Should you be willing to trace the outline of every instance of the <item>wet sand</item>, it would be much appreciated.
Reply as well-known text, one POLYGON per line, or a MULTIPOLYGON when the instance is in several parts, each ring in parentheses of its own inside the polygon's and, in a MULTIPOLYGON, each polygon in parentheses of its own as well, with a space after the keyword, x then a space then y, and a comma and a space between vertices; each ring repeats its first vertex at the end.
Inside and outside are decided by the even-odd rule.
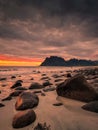
MULTIPOLYGON (((51 126, 51 130, 97 130, 98 128, 98 113, 89 112, 82 109, 81 106, 82 106, 86 103, 78 101, 61 97, 57 97, 57 95, 56 91, 53 91, 49 92, 45 92, 46 96, 41 96, 41 94, 37 94, 39 97, 39 103, 37 107, 33 109, 35 112, 37 117, 35 122, 28 126, 23 128, 18 129, 21 130, 33 130, 34 128, 38 123, 38 122, 43 123, 45 122, 48 123, 46 124, 51 126), (63 105, 59 106, 54 106, 53 104, 57 102, 57 101, 63 103, 63 105)), ((13 98, 11 101, 7 101, 1 102, 5 104, 5 106, 1 108, 0 109, 0 130, 14 130, 14 128, 12 128, 12 121, 13 117, 17 112, 15 109, 15 103, 17 98, 13 98)), ((25 79, 23 85, 24 86, 29 86, 33 81, 29 80, 27 80, 34 76, 34 81, 38 82, 42 83, 41 77, 42 73, 36 75, 32 74, 23 75, 21 78, 21 79, 25 79)), ((52 77, 51 76, 55 73, 47 73, 47 76, 51 78, 51 83, 53 83, 53 87, 55 85, 54 80, 56 80, 52 77)), ((62 77, 63 80, 67 79, 65 78, 67 77, 62 77)), ((0 98, 4 97, 5 92, 0 98)), ((57 74, 61 75, 60 71, 59 73, 58 71, 57 74)), ((11 91, 9 90, 5 90, 9 92, 11 91)), ((12 81, 14 82, 16 79, 12 81)), ((19 79, 19 78, 20 77, 16 78, 19 79)), ((4 88, 4 89, 8 89, 6 88, 4 88)), ((3 91, 3 87, 2 89, 3 91)), ((31 89, 30 91, 32 91, 31 89)))
MULTIPOLYGON (((46 96, 39 96, 40 99, 39 104, 34 110, 36 113, 37 117, 36 121, 32 124, 26 127, 19 129, 22 130, 33 130, 34 126, 39 122, 43 123, 45 122, 48 124, 46 125, 51 125, 51 130, 97 130, 98 128, 98 114, 86 111, 81 109, 82 108, 80 107, 86 103, 76 101, 74 100, 64 98, 60 97, 57 98, 57 100, 56 99, 56 93, 54 92, 48 92, 46 96), (53 103, 57 102, 58 99, 58 101, 60 101, 65 105, 59 106, 53 106, 53 103)), ((13 116, 16 112, 14 108, 15 103, 15 99, 13 99, 13 100, 9 102, 5 102, 6 107, 0 108, 0 129, 3 130, 7 129, 8 130, 14 130, 14 128, 12 128, 12 120, 13 116)))

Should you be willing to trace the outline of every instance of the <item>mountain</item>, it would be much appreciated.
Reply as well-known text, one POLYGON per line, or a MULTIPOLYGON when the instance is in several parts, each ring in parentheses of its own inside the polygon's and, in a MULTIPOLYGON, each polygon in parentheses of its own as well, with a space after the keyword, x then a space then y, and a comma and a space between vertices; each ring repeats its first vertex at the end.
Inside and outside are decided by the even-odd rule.
POLYGON ((65 65, 65 60, 63 58, 55 56, 50 56, 48 59, 48 57, 43 61, 45 62, 42 62, 41 66, 65 66, 66 64, 65 65))
POLYGON ((74 59, 76 58, 65 61, 67 60, 64 60, 64 58, 56 56, 51 56, 49 57, 48 57, 42 62, 40 66, 94 66, 98 65, 98 61, 87 60, 79 59, 74 59))

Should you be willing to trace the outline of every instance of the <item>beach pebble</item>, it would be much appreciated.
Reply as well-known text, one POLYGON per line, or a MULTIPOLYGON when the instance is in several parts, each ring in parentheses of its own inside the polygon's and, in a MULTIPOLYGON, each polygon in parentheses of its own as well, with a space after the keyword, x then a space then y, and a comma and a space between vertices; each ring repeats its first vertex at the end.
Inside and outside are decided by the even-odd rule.
POLYGON ((41 80, 50 80, 50 78, 48 77, 42 77, 41 80))
POLYGON ((23 92, 22 95, 21 93, 17 99, 15 106, 16 110, 23 110, 36 107, 38 105, 39 101, 39 100, 38 96, 33 93, 29 92, 23 92))
POLYGON ((64 104, 58 102, 53 104, 55 106, 60 106, 64 104))
POLYGON ((5 105, 1 103, 0 102, 0 107, 4 107, 5 105))
POLYGON ((32 80, 34 80, 34 78, 29 79, 32 80))
POLYGON ((68 78, 72 77, 71 73, 67 73, 66 77, 68 78))
POLYGON ((36 82, 35 82, 31 84, 29 88, 30 89, 42 89, 44 87, 42 85, 36 82))
POLYGON ((82 109, 89 111, 98 113, 98 101, 95 101, 88 103, 81 107, 84 108, 82 109))
POLYGON ((2 101, 8 101, 12 99, 12 97, 11 96, 7 96, 7 97, 2 99, 2 101))
POLYGON ((53 84, 48 81, 45 81, 43 84, 44 87, 51 85, 53 84))
POLYGON ((45 123, 41 124, 43 123, 38 123, 37 126, 35 126, 34 130, 51 130, 50 126, 51 125, 47 126, 46 121, 45 123))
POLYGON ((42 96, 46 96, 46 94, 42 92, 41 95, 42 96))
POLYGON ((42 93, 42 91, 38 90, 32 92, 36 94, 38 93, 42 93))
POLYGON ((24 90, 17 90, 13 92, 9 95, 12 97, 15 97, 20 95, 24 90))
POLYGON ((36 115, 34 111, 32 110, 24 110, 26 111, 22 111, 18 113, 14 116, 12 124, 13 128, 22 128, 28 125, 29 125, 35 121, 36 117, 36 115))
POLYGON ((23 87, 20 86, 20 87, 15 88, 15 90, 27 90, 27 88, 23 87))
POLYGON ((4 84, 3 83, 2 87, 6 87, 8 85, 4 84))
POLYGON ((42 90, 45 92, 47 92, 56 90, 56 88, 54 87, 47 87, 42 90))
POLYGON ((18 81, 16 81, 16 83, 12 85, 11 89, 21 86, 22 86, 22 83, 18 81))
POLYGON ((1 81, 7 80, 7 78, 0 78, 0 82, 1 81))
POLYGON ((57 79, 53 82, 59 82, 63 80, 64 79, 57 79))
POLYGON ((17 77, 15 76, 11 76, 11 79, 15 79, 17 77))

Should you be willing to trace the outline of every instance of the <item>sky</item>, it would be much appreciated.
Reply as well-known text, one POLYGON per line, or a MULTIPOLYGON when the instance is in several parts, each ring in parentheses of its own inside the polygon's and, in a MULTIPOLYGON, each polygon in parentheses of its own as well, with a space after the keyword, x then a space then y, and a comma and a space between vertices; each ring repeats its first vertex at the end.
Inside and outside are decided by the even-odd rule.
POLYGON ((72 58, 98 60, 98 0, 0 0, 0 64, 1 66, 6 65, 25 65, 30 66, 35 65, 33 66, 40 65, 40 64, 46 57, 53 56, 60 56, 64 58, 66 60, 72 58))

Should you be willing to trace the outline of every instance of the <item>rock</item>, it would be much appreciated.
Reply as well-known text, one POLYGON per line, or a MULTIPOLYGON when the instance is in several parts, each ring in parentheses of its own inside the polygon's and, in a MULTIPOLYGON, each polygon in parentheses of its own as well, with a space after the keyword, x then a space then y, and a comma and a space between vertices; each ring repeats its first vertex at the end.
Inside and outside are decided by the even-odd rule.
POLYGON ((71 73, 67 73, 66 77, 69 78, 71 78, 71 76, 72 78, 71 73))
POLYGON ((16 110, 23 110, 36 107, 38 105, 39 101, 39 100, 38 96, 33 93, 29 92, 22 92, 24 93, 20 94, 16 102, 15 106, 16 110))
POLYGON ((4 84, 3 83, 2 87, 6 87, 8 85, 4 84))
POLYGON ((46 96, 45 93, 44 94, 42 91, 41 96, 46 96))
POLYGON ((46 76, 46 74, 42 74, 42 76, 46 76))
POLYGON ((32 80, 34 80, 34 78, 29 79, 32 80))
POLYGON ((59 78, 60 76, 56 74, 52 75, 53 78, 59 78))
POLYGON ((41 80, 50 80, 50 78, 48 77, 42 77, 41 80))
POLYGON ((31 84, 29 88, 30 89, 42 89, 44 87, 42 85, 36 82, 35 82, 31 84))
POLYGON ((23 91, 24 90, 17 90, 13 92, 9 95, 12 97, 15 97, 20 95, 23 91))
POLYGON ((16 82, 13 86, 12 84, 12 88, 11 86, 12 89, 17 87, 22 86, 22 82, 19 80, 17 81, 16 82))
POLYGON ((15 79, 17 77, 15 76, 11 76, 11 79, 15 79))
POLYGON ((20 87, 15 88, 15 90, 27 90, 27 88, 23 87, 20 86, 20 87))
POLYGON ((6 106, 4 104, 0 103, 0 108, 6 106))
POLYGON ((55 82, 59 82, 63 80, 64 79, 56 79, 55 82))
POLYGON ((23 80, 17 80, 16 83, 23 83, 23 80))
POLYGON ((36 117, 36 115, 34 111, 32 110, 24 110, 26 111, 22 111, 18 113, 14 116, 12 124, 13 128, 22 128, 28 125, 29 125, 35 121, 36 117))
POLYGON ((96 99, 96 98, 98 99, 97 95, 95 91, 89 84, 86 80, 84 76, 80 75, 77 75, 73 77, 58 85, 56 89, 58 95, 61 96, 69 98, 78 100, 86 102, 92 101, 96 99))
POLYGON ((89 111, 98 113, 98 101, 92 101, 92 102, 85 104, 87 105, 82 106, 83 109, 89 111))
POLYGON ((43 84, 44 87, 51 85, 53 84, 48 81, 45 81, 43 84))
POLYGON ((7 78, 0 78, 0 82, 1 81, 7 80, 7 78))
POLYGON ((1 100, 3 101, 7 101, 13 99, 11 98, 13 97, 9 96, 1 100))
POLYGON ((38 90, 34 91, 33 93, 37 94, 38 93, 42 93, 42 91, 36 91, 38 90))
POLYGON ((43 91, 45 92, 57 90, 56 89, 55 87, 46 87, 48 88, 44 88, 43 91))
POLYGON ((46 121, 44 124, 38 123, 36 127, 35 126, 34 130, 51 130, 50 125, 48 126, 46 125, 46 121))
POLYGON ((56 106, 60 106, 64 104, 57 102, 59 103, 55 103, 52 105, 56 106))

